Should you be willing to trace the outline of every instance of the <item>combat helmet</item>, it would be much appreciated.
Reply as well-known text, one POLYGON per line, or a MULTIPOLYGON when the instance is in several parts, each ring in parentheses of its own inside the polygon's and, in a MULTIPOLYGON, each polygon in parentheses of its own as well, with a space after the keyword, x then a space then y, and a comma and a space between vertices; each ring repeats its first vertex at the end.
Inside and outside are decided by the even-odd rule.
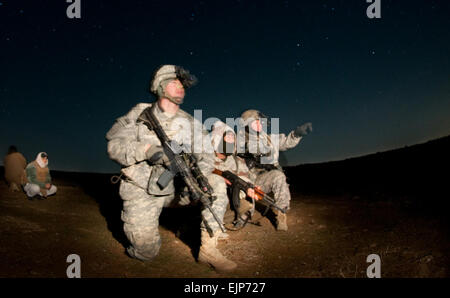
POLYGON ((181 104, 183 100, 176 100, 166 95, 164 90, 166 86, 171 80, 178 79, 186 90, 191 87, 197 83, 197 78, 193 75, 190 74, 188 70, 186 70, 179 66, 173 65, 163 65, 157 69, 150 84, 150 91, 159 97, 165 96, 170 100, 177 104, 181 104))
POLYGON ((251 122, 255 120, 259 120, 267 123, 268 119, 267 116, 260 112, 260 111, 252 109, 251 109, 244 111, 241 115, 242 125, 244 126, 248 126, 251 122))

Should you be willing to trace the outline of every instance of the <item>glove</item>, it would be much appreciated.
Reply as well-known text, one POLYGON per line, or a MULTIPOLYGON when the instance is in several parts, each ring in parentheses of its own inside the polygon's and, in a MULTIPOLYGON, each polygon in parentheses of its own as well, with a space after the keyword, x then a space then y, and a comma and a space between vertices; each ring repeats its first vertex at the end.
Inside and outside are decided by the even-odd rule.
POLYGON ((164 153, 161 146, 150 146, 150 147, 146 152, 146 157, 147 161, 153 164, 157 164, 158 162, 162 161, 164 154, 164 153))
POLYGON ((300 137, 305 136, 310 132, 312 131, 312 124, 313 123, 309 122, 304 124, 300 126, 299 126, 294 130, 294 134, 296 137, 300 137))

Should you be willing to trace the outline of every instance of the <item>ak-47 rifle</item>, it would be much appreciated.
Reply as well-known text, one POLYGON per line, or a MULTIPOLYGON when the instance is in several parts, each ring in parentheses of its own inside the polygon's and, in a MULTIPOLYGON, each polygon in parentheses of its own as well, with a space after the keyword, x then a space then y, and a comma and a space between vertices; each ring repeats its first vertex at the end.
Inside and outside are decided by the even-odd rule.
MULTIPOLYGON (((230 181, 233 187, 233 194, 235 189, 242 190, 246 193, 249 188, 253 189, 255 194, 257 198, 256 200, 264 203, 269 206, 281 211, 281 212, 286 213, 286 210, 281 208, 277 206, 275 200, 270 196, 257 187, 253 183, 247 182, 243 179, 230 171, 221 171, 217 169, 214 169, 213 173, 218 175, 230 181)), ((233 203, 236 210, 240 204, 234 200, 235 198, 233 198, 233 203)))
MULTIPOLYGON (((160 188, 165 188, 172 179, 178 174, 180 175, 187 186, 194 201, 200 201, 204 207, 209 210, 223 232, 226 232, 223 224, 211 207, 214 198, 212 195, 213 191, 207 180, 207 178, 202 175, 197 166, 195 158, 190 154, 185 152, 176 142, 169 139, 153 112, 154 105, 146 109, 141 114, 140 118, 147 127, 155 132, 161 143, 164 151, 169 161, 168 168, 159 178, 157 182, 160 188), (179 152, 177 154, 174 148, 179 152)), ((208 226, 206 221, 203 221, 210 235, 212 232, 208 226)))

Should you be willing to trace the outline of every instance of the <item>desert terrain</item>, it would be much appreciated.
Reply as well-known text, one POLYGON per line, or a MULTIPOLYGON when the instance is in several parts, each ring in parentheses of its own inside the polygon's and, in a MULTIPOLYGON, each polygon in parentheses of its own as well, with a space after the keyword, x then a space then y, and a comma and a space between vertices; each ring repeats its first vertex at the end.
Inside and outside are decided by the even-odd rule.
MULTIPOLYGON (((81 277, 142 277, 157 278, 161 277, 198 278, 233 277, 260 278, 281 277, 298 278, 303 277, 366 278, 367 255, 378 254, 381 258, 381 277, 449 277, 449 247, 448 192, 443 184, 441 188, 430 188, 430 181, 442 174, 432 174, 422 165, 413 173, 420 173, 422 179, 412 180, 407 189, 402 185, 411 178, 403 172, 396 173, 397 183, 391 183, 393 178, 387 177, 388 182, 370 180, 370 187, 364 184, 360 174, 352 174, 354 162, 365 169, 365 163, 374 157, 363 157, 355 160, 325 165, 309 165, 286 168, 292 194, 291 209, 288 214, 289 231, 275 231, 272 212, 262 217, 263 208, 259 207, 252 220, 261 225, 249 224, 242 230, 228 232, 229 238, 219 242, 219 249, 239 266, 234 272, 219 273, 196 261, 199 243, 199 208, 195 207, 164 209, 160 219, 162 245, 159 255, 151 262, 142 262, 128 257, 125 252, 127 241, 122 231, 120 216, 122 203, 118 193, 118 186, 110 183, 111 174, 75 173, 51 171, 59 193, 45 200, 27 200, 25 194, 9 192, 3 180, 0 187, 0 277, 66 277, 67 256, 74 253, 81 257, 81 277), (333 172, 340 167, 345 169, 341 176, 333 172), (301 176, 306 172, 311 174, 308 179, 301 176), (392 189, 390 184, 402 186, 392 189)), ((441 156, 436 152, 428 156, 415 147, 419 154, 433 167, 445 166, 444 160, 439 166, 433 162, 441 156)), ((233 212, 228 210, 224 219, 228 227, 233 218, 233 212)), ((391 159, 390 155, 399 153, 380 153, 383 159, 400 161, 397 157, 391 159)), ((448 148, 448 138, 439 141, 438 148, 448 148)), ((407 149, 400 149, 401 156, 413 158, 407 149)), ((435 147, 432 143, 424 146, 426 152, 435 147)))

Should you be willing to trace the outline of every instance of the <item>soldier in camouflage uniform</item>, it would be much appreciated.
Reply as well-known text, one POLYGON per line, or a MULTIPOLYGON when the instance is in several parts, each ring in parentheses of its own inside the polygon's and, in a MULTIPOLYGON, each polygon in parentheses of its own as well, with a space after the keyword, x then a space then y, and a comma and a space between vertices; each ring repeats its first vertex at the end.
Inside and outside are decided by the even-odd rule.
MULTIPOLYGON (((238 133, 238 152, 245 158, 250 171, 255 178, 254 183, 260 187, 264 192, 268 193, 273 192, 275 203, 281 208, 288 211, 291 197, 289 187, 286 181, 286 177, 278 161, 279 155, 279 151, 284 151, 295 147, 300 141, 303 136, 307 135, 309 131, 312 131, 312 123, 306 123, 298 127, 287 135, 283 134, 267 134, 263 129, 262 121, 268 120, 263 114, 256 110, 248 110, 241 114, 242 128, 238 133)), ((278 210, 275 210, 277 230, 287 231, 287 215, 278 210)))
MULTIPOLYGON (((221 121, 217 121, 214 125, 211 134, 211 142, 215 152, 214 167, 222 172, 229 171, 237 175, 242 179, 253 184, 254 176, 253 179, 244 159, 236 155, 235 133, 232 128, 221 121)), ((248 217, 252 215, 254 208, 253 204, 246 200, 247 196, 256 200, 259 198, 255 194, 253 189, 249 188, 245 192, 241 190, 239 193, 239 198, 240 204, 239 210, 234 210, 237 214, 235 224, 237 228, 242 227, 248 217)), ((228 185, 231 185, 231 182, 221 176, 228 185)))
MULTIPOLYGON (((107 147, 110 158, 122 165, 121 173, 125 178, 121 181, 119 193, 123 201, 122 221, 124 222, 124 231, 131 244, 127 249, 127 253, 132 257, 145 261, 152 260, 158 253, 161 245, 161 241, 158 229, 159 223, 159 217, 163 207, 168 207, 175 202, 175 189, 173 180, 162 190, 156 183, 160 176, 166 169, 169 161, 163 152, 160 141, 154 132, 150 130, 142 123, 143 111, 152 106, 153 112, 169 138, 176 141, 185 148, 193 148, 193 127, 199 127, 206 143, 209 138, 201 123, 179 108, 185 95, 185 89, 195 84, 195 78, 182 68, 174 65, 165 65, 157 70, 151 83, 151 90, 159 99, 154 103, 139 103, 124 116, 118 118, 106 136, 108 143, 107 147)), ((203 221, 201 225, 201 245, 198 260, 212 266, 217 270, 231 270, 237 267, 235 263, 225 258, 216 248, 219 226, 209 210, 202 210, 203 221)), ((212 208, 222 222, 228 201, 225 183, 216 175, 212 174, 213 166, 213 154, 192 152, 198 161, 198 166, 213 188, 215 198, 212 208)))

